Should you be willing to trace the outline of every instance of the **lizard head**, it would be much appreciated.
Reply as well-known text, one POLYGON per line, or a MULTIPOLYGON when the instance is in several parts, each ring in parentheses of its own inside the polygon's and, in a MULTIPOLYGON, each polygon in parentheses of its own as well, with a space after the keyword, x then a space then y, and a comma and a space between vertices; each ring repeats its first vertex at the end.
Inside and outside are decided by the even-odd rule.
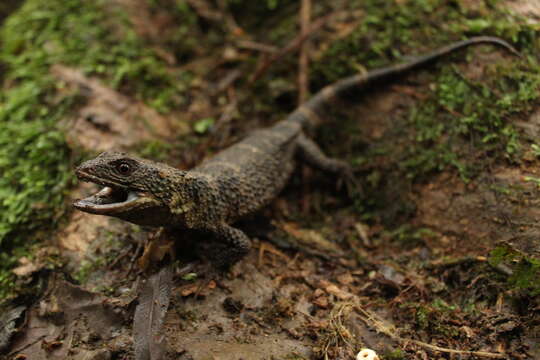
POLYGON ((164 170, 180 171, 162 164, 139 158, 121 152, 104 152, 97 157, 81 164, 76 170, 76 175, 79 180, 98 184, 104 186, 102 190, 86 198, 78 200, 74 203, 74 207, 82 211, 95 214, 113 216, 141 225, 155 225, 158 219, 164 220, 168 218, 167 213, 159 196, 156 192, 161 188, 159 179, 164 180, 164 170))

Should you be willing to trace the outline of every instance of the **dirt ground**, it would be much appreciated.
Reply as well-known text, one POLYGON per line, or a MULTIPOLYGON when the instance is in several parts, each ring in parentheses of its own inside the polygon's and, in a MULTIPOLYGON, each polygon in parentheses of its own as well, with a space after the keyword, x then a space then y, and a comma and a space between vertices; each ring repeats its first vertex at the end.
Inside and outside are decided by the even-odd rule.
MULTIPOLYGON (((389 200, 386 212, 390 222, 403 216, 395 206, 405 201, 414 211, 408 211, 407 225, 415 229, 429 228, 430 232, 403 232, 402 241, 396 241, 395 230, 383 223, 369 225, 360 215, 350 210, 350 199, 322 174, 300 170, 280 197, 271 205, 238 225, 254 240, 250 254, 228 272, 214 277, 196 275, 206 262, 184 254, 170 267, 173 277, 169 303, 156 344, 146 355, 137 354, 137 335, 134 323, 141 290, 152 281, 134 265, 151 230, 136 228, 121 221, 73 211, 67 223, 33 261, 22 259, 17 275, 42 282, 43 297, 26 310, 23 330, 13 340, 7 359, 158 359, 162 351, 164 358, 188 360, 353 359, 362 348, 373 349, 385 359, 540 359, 540 304, 537 298, 504 287, 508 269, 488 262, 489 252, 501 242, 533 256, 540 256, 538 185, 522 180, 527 176, 539 176, 535 161, 523 166, 498 165, 467 184, 453 171, 444 171, 405 190, 398 183, 384 194, 389 200), (64 271, 49 273, 41 259, 62 258, 64 271), (496 188, 520 188, 519 194, 501 197, 496 188), (74 275, 84 273, 84 285, 75 285, 74 275)), ((94 150, 125 149, 140 141, 165 137, 176 122, 138 102, 70 68, 59 66, 50 71, 71 86, 84 86, 90 101, 67 121, 70 141, 80 147, 94 150), (151 120, 152 130, 136 121, 140 112, 151 120), (91 118, 104 119, 107 127, 87 120, 91 118), (129 128, 129 135, 117 130, 129 128)), ((384 141, 399 114, 415 100, 413 89, 427 85, 407 81, 384 88, 346 111, 355 115, 369 142, 384 141)), ((536 20, 540 17, 540 9, 535 2, 508 1, 508 6, 536 20)), ((535 111, 530 118, 517 123, 532 139, 540 136, 540 113, 535 111)), ((95 192, 98 187, 80 183, 70 196, 73 200, 95 192)), ((183 160, 202 156, 194 149, 183 160)), ((184 239, 182 248, 199 239, 184 239)), ((173 130, 188 133, 189 128, 173 130)))

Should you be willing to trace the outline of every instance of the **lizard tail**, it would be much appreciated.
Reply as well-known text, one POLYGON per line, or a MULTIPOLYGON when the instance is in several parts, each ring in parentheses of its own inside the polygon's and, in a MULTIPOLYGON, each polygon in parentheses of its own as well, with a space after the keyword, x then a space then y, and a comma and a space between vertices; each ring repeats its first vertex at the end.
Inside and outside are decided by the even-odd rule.
POLYGON ((285 121, 300 123, 303 127, 316 126, 321 122, 321 109, 334 98, 348 96, 371 85, 384 82, 394 77, 404 74, 409 71, 425 66, 452 52, 472 45, 485 43, 500 46, 516 56, 521 57, 516 49, 508 43, 500 38, 488 36, 480 36, 453 43, 435 50, 427 54, 413 57, 407 62, 378 69, 373 70, 363 74, 354 75, 340 80, 333 84, 323 88, 304 104, 300 106, 292 113, 288 117, 285 121))

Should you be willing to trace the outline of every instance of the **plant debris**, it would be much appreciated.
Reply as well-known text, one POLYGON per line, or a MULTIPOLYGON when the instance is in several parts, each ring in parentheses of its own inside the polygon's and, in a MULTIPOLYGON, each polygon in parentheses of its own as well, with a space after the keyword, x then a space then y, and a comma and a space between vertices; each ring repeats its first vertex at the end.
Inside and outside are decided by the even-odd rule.
POLYGON ((172 277, 173 273, 170 266, 165 266, 157 273, 142 281, 139 293, 137 306, 135 310, 133 325, 133 333, 135 353, 135 359, 140 360, 162 360, 166 351, 163 330, 164 319, 169 305, 172 288, 172 277))

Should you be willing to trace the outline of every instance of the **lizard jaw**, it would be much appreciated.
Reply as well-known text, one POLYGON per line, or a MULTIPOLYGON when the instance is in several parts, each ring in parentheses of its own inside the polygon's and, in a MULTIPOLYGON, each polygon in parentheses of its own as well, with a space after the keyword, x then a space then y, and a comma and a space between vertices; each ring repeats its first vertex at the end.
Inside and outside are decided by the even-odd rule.
POLYGON ((99 192, 86 198, 75 201, 73 205, 79 210, 90 213, 104 215, 113 215, 116 213, 128 211, 138 205, 145 200, 144 195, 140 193, 119 188, 106 186, 99 192))
POLYGON ((80 181, 90 182, 104 186, 102 190, 86 198, 77 200, 72 204, 75 208, 81 211, 94 214, 111 216, 121 218, 136 223, 143 223, 150 208, 151 209, 159 207, 160 203, 148 193, 122 185, 112 180, 101 178, 79 168, 76 172, 76 175, 80 181))

